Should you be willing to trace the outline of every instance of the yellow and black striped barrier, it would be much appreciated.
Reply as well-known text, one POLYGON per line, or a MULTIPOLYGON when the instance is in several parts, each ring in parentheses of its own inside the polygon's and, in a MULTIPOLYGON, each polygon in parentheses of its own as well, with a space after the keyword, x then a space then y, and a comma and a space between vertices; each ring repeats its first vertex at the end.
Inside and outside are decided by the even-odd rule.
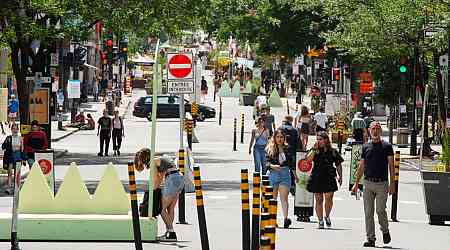
POLYGON ((194 166, 194 183, 195 187, 196 201, 198 217, 199 227, 201 242, 202 250, 209 250, 209 244, 206 220, 204 207, 202 190, 201 181, 200 170, 199 166, 194 166))
POLYGON ((237 151, 237 120, 238 119, 234 118, 233 136, 233 151, 237 151))
POLYGON ((266 226, 264 230, 265 234, 265 236, 269 238, 270 240, 270 249, 274 250, 275 248, 275 234, 276 228, 274 226, 268 225, 270 226, 266 226))
POLYGON ((242 216, 242 250, 250 250, 250 246, 251 242, 250 237, 250 216, 249 193, 248 170, 249 169, 241 169, 241 198, 242 206, 241 204, 242 216))
POLYGON ((273 200, 273 187, 271 186, 269 186, 265 188, 266 192, 264 195, 263 211, 265 212, 269 212, 269 202, 272 198, 273 200))
POLYGON ((265 195, 267 192, 266 188, 270 186, 270 182, 267 175, 263 175, 262 178, 262 185, 261 202, 261 213, 264 212, 265 199, 265 195))
POLYGON ((131 160, 128 164, 129 186, 130 197, 131 203, 132 217, 133 225, 133 229, 135 245, 136 250, 142 250, 143 248, 141 238, 140 224, 138 208, 137 195, 137 190, 135 177, 134 164, 131 160))
POLYGON ((240 139, 241 141, 239 142, 244 143, 244 114, 242 114, 241 117, 241 126, 240 137, 241 135, 240 139))
POLYGON ((267 237, 263 237, 265 236, 261 237, 261 246, 260 250, 271 250, 270 239, 267 237))
POLYGON ((193 135, 193 120, 191 119, 186 119, 185 124, 185 128, 187 135, 188 146, 191 151, 192 151, 193 135))
POLYGON ((270 200, 269 201, 269 213, 271 218, 270 219, 270 226, 274 228, 273 232, 269 232, 272 234, 274 234, 270 236, 273 237, 273 244, 271 239, 271 248, 274 249, 275 249, 276 230, 277 220, 277 201, 276 199, 272 199, 270 200))
POLYGON ((191 110, 193 121, 193 127, 196 127, 196 123, 198 116, 198 104, 195 102, 193 102, 191 106, 191 110))
MULTIPOLYGON (((179 210, 178 212, 179 224, 187 224, 185 217, 185 189, 183 188, 179 196, 178 208, 179 210)), ((183 180, 184 179, 185 171, 185 151, 184 149, 180 149, 178 152, 178 164, 180 172, 183 176, 183 180)))
POLYGON ((258 250, 259 248, 259 243, 260 239, 259 235, 260 231, 260 203, 261 205, 260 194, 261 187, 260 182, 260 173, 256 171, 253 175, 253 196, 252 217, 252 250, 258 250))
POLYGON ((392 194, 392 201, 391 206, 392 204, 391 213, 391 217, 392 221, 397 222, 398 222, 397 217, 398 197, 399 180, 400 164, 400 151, 396 151, 394 157, 395 180, 395 192, 396 193, 392 194))
POLYGON ((260 244, 262 247, 262 242, 263 237, 269 237, 266 234, 265 230, 266 226, 269 226, 270 224, 270 214, 268 213, 261 213, 260 233, 260 244))

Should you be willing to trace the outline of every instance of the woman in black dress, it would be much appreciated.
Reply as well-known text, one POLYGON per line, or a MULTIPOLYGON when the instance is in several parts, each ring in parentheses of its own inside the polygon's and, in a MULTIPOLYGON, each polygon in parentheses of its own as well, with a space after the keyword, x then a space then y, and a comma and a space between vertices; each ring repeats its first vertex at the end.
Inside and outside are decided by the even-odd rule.
POLYGON ((312 193, 314 193, 316 203, 315 204, 315 208, 319 221, 319 228, 324 229, 323 210, 324 197, 325 199, 325 220, 327 227, 331 227, 330 213, 332 209, 334 192, 338 190, 336 179, 342 186, 342 168, 341 163, 344 161, 336 149, 332 148, 328 134, 322 131, 317 134, 317 141, 314 147, 308 155, 308 160, 314 162, 310 179, 307 185, 307 190, 312 193))

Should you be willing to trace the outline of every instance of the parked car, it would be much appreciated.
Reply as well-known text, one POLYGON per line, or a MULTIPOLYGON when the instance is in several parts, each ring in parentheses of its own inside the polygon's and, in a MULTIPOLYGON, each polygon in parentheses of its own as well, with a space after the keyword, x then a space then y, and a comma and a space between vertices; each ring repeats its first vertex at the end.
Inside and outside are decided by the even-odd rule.
MULTIPOLYGON (((179 118, 179 103, 180 99, 178 96, 170 95, 158 95, 157 118, 179 118)), ((151 121, 152 101, 152 96, 145 96, 138 99, 134 105, 133 115, 137 117, 147 118, 151 121)), ((213 118, 216 116, 216 112, 214 108, 199 104, 198 105, 198 114, 197 121, 203 121, 209 118, 213 118)), ((191 105, 188 100, 184 100, 185 108, 185 112, 190 112, 191 108, 191 105)))

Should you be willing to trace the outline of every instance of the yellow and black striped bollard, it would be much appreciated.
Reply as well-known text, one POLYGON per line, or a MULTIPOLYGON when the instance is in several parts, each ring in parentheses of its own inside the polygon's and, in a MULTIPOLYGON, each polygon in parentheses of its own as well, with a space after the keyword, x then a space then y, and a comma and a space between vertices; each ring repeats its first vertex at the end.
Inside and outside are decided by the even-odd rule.
POLYGON ((264 238, 262 237, 267 237, 265 230, 265 227, 270 225, 270 214, 268 213, 261 213, 260 233, 260 245, 262 246, 262 244, 261 240, 264 238))
POLYGON ((233 134, 233 151, 237 151, 237 120, 235 117, 234 121, 233 134))
POLYGON ((240 133, 241 139, 240 137, 241 143, 244 143, 244 128, 245 130, 244 125, 244 114, 242 114, 241 117, 241 129, 240 133))
POLYGON ((263 211, 265 212, 269 212, 269 202, 272 198, 273 200, 273 188, 272 186, 268 186, 267 188, 266 186, 266 193, 264 194, 264 198, 263 211))
POLYGON ((264 230, 265 234, 265 236, 269 238, 270 240, 270 245, 272 250, 276 249, 275 248, 275 234, 276 228, 274 226, 268 225, 270 226, 266 226, 264 230))
POLYGON ((271 244, 273 250, 274 249, 275 249, 276 230, 277 220, 277 201, 276 199, 273 199, 269 200, 269 213, 271 217, 270 227, 271 226, 274 228, 273 233, 273 244, 271 244))
POLYGON ((248 170, 249 169, 241 169, 241 198, 242 206, 241 204, 242 216, 242 249, 245 250, 250 250, 250 246, 251 242, 250 237, 250 216, 249 193, 248 170))
POLYGON ((270 239, 266 237, 261 237, 261 246, 260 250, 271 250, 270 239))
POLYGON ((191 110, 193 121, 193 127, 196 127, 196 123, 198 116, 198 104, 195 102, 193 102, 191 106, 191 110))
POLYGON ((253 197, 252 218, 252 250, 258 250, 259 248, 259 244, 260 222, 260 217, 261 205, 260 207, 261 202, 260 195, 261 190, 260 177, 260 173, 256 171, 253 175, 253 197))
POLYGON ((200 170, 199 166, 194 166, 194 183, 195 187, 196 201, 198 217, 199 227, 201 242, 202 250, 209 250, 209 244, 206 220, 204 207, 202 190, 201 181, 200 170))
POLYGON ((143 248, 141 238, 140 224, 138 208, 137 195, 137 191, 135 177, 134 164, 131 160, 128 164, 129 184, 129 188, 131 204, 132 213, 133 229, 135 245, 136 250, 142 250, 143 248))
POLYGON ((270 182, 267 175, 263 175, 262 180, 262 185, 261 202, 261 213, 266 212, 264 211, 265 199, 265 195, 267 192, 266 188, 270 186, 270 182))
POLYGON ((188 146, 191 151, 192 151, 193 135, 193 120, 191 119, 186 119, 185 126, 186 131, 187 135, 188 146))
MULTIPOLYGON (((185 217, 185 189, 183 188, 179 196, 178 208, 179 210, 178 214, 179 222, 177 223, 182 224, 187 224, 185 217)), ((184 180, 185 170, 185 151, 184 149, 180 149, 178 152, 178 164, 180 171, 180 172, 183 176, 183 180, 184 180)))
POLYGON ((398 198, 399 177, 400 165, 400 151, 396 151, 395 154, 394 159, 395 179, 395 192, 396 193, 392 194, 392 202, 391 217, 392 221, 397 222, 398 222, 397 216, 398 198))

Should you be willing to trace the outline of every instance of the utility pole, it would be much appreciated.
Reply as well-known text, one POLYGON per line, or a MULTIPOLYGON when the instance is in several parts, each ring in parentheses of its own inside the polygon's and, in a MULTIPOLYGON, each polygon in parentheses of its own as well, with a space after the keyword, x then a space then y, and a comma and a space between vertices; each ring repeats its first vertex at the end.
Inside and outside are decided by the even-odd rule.
POLYGON ((417 129, 416 118, 417 108, 416 104, 417 80, 417 75, 419 71, 419 58, 418 48, 417 43, 414 48, 414 66, 412 72, 412 76, 413 96, 413 100, 412 121, 411 140, 410 155, 414 156, 417 155, 417 129))

